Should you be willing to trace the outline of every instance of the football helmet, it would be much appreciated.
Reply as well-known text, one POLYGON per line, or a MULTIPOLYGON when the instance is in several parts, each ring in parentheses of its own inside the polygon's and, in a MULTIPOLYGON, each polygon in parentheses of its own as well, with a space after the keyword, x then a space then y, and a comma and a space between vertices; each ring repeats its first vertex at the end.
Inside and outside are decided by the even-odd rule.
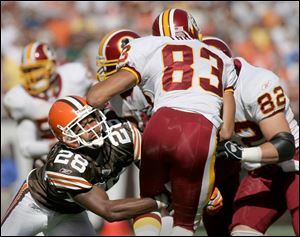
POLYGON ((104 141, 110 134, 111 130, 106 121, 106 117, 100 110, 93 108, 87 104, 87 102, 84 98, 77 96, 69 96, 59 99, 54 103, 50 109, 48 116, 48 121, 52 132, 58 140, 70 148, 77 149, 82 147, 97 148, 103 145, 104 141))
POLYGON ((152 26, 152 35, 155 36, 170 36, 187 37, 195 39, 200 39, 201 41, 201 35, 198 27, 195 20, 192 15, 185 11, 180 9, 167 9, 157 16, 152 26))
POLYGON ((208 36, 210 37, 203 37, 202 42, 210 46, 212 46, 220 50, 224 53, 229 57, 232 58, 232 54, 230 49, 228 45, 222 40, 216 37, 212 37, 208 36))
POLYGON ((131 40, 135 38, 141 38, 138 34, 130 30, 124 29, 121 30, 113 31, 104 36, 99 45, 98 54, 96 61, 96 66, 98 67, 97 74, 97 79, 100 81, 106 80, 110 75, 116 72, 116 66, 121 53, 124 46, 131 40))
POLYGON ((21 65, 20 64, 22 83, 27 92, 32 95, 37 95, 47 90, 50 86, 51 80, 54 76, 56 68, 56 56, 52 48, 48 44, 36 41, 25 46, 22 52, 21 65))

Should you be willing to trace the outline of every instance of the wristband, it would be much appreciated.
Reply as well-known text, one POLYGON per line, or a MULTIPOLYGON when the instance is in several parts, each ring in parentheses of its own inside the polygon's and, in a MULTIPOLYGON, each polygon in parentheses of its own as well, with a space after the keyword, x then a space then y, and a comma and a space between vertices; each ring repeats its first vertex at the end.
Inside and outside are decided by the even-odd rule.
POLYGON ((253 147, 249 148, 243 148, 242 155, 242 160, 247 162, 256 163, 260 163, 262 159, 262 151, 260 147, 253 147))

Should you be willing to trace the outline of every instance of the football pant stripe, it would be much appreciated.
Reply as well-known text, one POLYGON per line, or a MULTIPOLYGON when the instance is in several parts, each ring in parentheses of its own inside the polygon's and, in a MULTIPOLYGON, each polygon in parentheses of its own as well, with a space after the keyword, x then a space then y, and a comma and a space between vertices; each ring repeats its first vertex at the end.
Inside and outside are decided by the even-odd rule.
POLYGON ((27 182, 24 182, 23 184, 16 195, 15 196, 12 202, 5 213, 2 220, 1 221, 1 227, 2 225, 8 217, 12 211, 18 204, 23 198, 27 192, 29 192, 28 186, 27 182))
POLYGON ((215 163, 216 155, 217 139, 218 141, 217 133, 217 129, 213 126, 211 137, 210 136, 209 150, 206 162, 203 176, 202 180, 201 189, 199 200, 198 207, 194 222, 196 226, 200 224, 201 219, 204 206, 207 204, 210 199, 213 190, 215 177, 214 167, 215 163))

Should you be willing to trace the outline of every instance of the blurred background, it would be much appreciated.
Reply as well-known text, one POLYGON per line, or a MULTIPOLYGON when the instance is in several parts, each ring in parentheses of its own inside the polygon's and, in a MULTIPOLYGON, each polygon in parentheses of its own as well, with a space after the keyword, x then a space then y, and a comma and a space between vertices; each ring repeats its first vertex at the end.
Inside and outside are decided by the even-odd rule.
MULTIPOLYGON (((155 1, 116 1, 112 2, 100 1, 91 2, 75 1, 62 2, 42 1, 31 2, 27 1, 1 1, 1 101, 4 94, 11 88, 20 83, 19 66, 21 55, 21 50, 26 44, 37 40, 50 43, 56 51, 59 64, 76 61, 86 64, 92 72, 96 73, 96 66, 95 61, 98 50, 98 45, 102 37, 110 31, 122 28, 130 29, 142 36, 151 34, 152 23, 156 16, 166 8, 183 8, 193 15, 203 35, 211 35, 219 37, 229 44, 234 55, 243 57, 251 63, 271 70, 281 78, 284 89, 290 99, 292 108, 298 122, 299 122, 299 2, 277 1, 278 2, 249 1, 245 2, 231 1, 224 2, 196 1, 161 2, 155 1)), ((14 137, 15 129, 15 122, 10 120, 1 102, 1 216, 6 209, 7 205, 24 175, 19 161, 14 137)), ((293 234, 290 224, 289 215, 285 214, 276 224, 274 228, 278 226, 286 225, 284 235, 293 234)), ((269 235, 278 235, 283 234, 275 230, 269 235)))

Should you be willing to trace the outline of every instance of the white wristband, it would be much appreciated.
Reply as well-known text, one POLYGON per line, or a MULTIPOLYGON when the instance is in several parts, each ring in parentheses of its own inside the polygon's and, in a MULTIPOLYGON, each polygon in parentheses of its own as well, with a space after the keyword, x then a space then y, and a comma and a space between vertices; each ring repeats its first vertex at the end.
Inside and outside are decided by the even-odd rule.
POLYGON ((262 159, 262 152, 260 147, 253 147, 249 148, 243 148, 242 155, 242 160, 248 162, 256 163, 260 163, 262 159))

